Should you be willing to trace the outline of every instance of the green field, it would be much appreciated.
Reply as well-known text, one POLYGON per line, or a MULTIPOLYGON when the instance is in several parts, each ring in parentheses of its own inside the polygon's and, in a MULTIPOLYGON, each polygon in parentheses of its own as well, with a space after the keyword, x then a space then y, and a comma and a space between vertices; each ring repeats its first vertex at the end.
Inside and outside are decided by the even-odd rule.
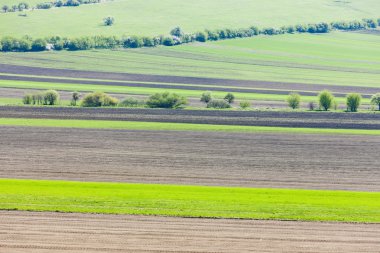
POLYGON ((380 44, 380 36, 369 34, 335 32, 330 34, 318 35, 305 34, 285 35, 229 40, 215 42, 190 44, 170 48, 166 47, 136 49, 128 50, 98 50, 75 52, 10 53, 0 55, 0 63, 58 68, 115 72, 203 77, 288 82, 349 86, 380 87, 380 48, 376 45, 380 44))
POLYGON ((50 211, 92 213, 151 215, 221 218, 266 219, 322 221, 369 222, 380 222, 380 193, 337 191, 270 189, 215 187, 199 186, 156 185, 138 184, 106 183, 93 183, 58 181, 16 180, 10 179, 0 179, 0 209, 11 210, 50 211))
POLYGON ((18 126, 41 127, 81 128, 94 129, 109 129, 132 130, 180 131, 199 131, 222 132, 235 132, 246 133, 269 132, 289 133, 300 134, 338 134, 369 135, 380 136, 380 130, 339 129, 307 128, 274 127, 258 126, 246 126, 224 125, 200 124, 176 123, 146 122, 118 121, 94 120, 68 120, 46 119, 28 119, 6 118, 0 118, 0 126, 18 126))
MULTIPOLYGON (((222 4, 219 0, 212 0, 204 1, 192 0, 182 1, 180 5, 177 0, 147 0, 143 1, 133 0, 113 0, 101 4, 89 5, 71 8, 58 8, 47 10, 41 10, 27 11, 27 17, 22 17, 17 13, 0 14, 0 28, 2 35, 22 36, 27 34, 36 37, 52 35, 71 36, 96 35, 104 34, 115 35, 131 34, 136 35, 153 35, 166 34, 174 27, 179 25, 189 32, 193 32, 207 28, 214 29, 227 27, 234 28, 248 27, 254 25, 262 27, 273 26, 277 27, 291 24, 341 20, 349 20, 365 18, 376 18, 379 14, 380 2, 376 0, 356 0, 346 1, 324 0, 274 0, 270 1, 260 0, 223 0, 222 4), (103 18, 111 15, 115 18, 115 24, 111 27, 105 27, 102 23, 103 18)), ((0 0, 0 5, 13 3, 16 1, 6 0, 0 0)), ((30 0, 25 2, 35 3, 44 1, 30 0)))

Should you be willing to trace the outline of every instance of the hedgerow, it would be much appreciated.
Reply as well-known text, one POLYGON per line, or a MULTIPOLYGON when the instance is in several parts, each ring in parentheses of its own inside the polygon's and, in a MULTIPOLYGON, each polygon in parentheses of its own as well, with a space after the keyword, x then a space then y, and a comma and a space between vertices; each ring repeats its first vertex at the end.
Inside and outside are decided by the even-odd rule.
MULTIPOLYGON (((128 48, 154 47, 159 45, 168 46, 173 46, 196 41, 201 42, 240 38, 253 37, 261 34, 271 36, 280 34, 309 33, 328 33, 334 30, 351 31, 370 29, 375 29, 380 26, 380 18, 378 19, 366 19, 354 21, 346 21, 327 23, 323 22, 314 24, 300 24, 293 26, 284 26, 280 28, 275 28, 271 27, 260 29, 254 26, 246 29, 224 29, 200 31, 192 34, 185 33, 180 27, 176 27, 170 31, 170 35, 166 36, 162 35, 153 37, 147 37, 131 36, 119 38, 115 36, 87 36, 75 38, 62 38, 58 36, 54 36, 49 38, 39 38, 34 40, 27 36, 20 39, 12 37, 5 37, 0 40, 0 50, 4 52, 15 51, 15 52, 36 51, 44 50, 43 48, 45 45, 45 50, 78 50, 101 49, 128 48)), ((99 0, 78 0, 79 3, 91 3, 99 0)), ((70 1, 65 1, 66 4, 70 1)))

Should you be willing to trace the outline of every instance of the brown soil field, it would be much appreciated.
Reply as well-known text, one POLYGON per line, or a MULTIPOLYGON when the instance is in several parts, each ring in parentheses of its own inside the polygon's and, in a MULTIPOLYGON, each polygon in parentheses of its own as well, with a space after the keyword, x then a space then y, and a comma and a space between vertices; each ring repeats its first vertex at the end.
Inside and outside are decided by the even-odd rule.
POLYGON ((160 217, 154 217, 111 215, 76 214, 0 211, 0 252, 13 253, 37 253, 97 252, 186 252, 203 253, 219 252, 223 253, 232 252, 245 252, 276 253, 281 252, 304 253, 334 253, 338 252, 355 253, 378 253, 380 246, 380 224, 372 224, 318 223, 312 222, 236 220, 195 219, 160 217))
MULTIPOLYGON (((294 90, 308 91, 313 93, 326 89, 330 90, 337 93, 349 93, 354 91, 364 94, 373 94, 379 91, 377 88, 365 87, 358 87, 316 84, 293 83, 277 82, 273 82, 253 80, 240 80, 226 79, 206 78, 171 76, 149 75, 138 74, 118 73, 106 72, 84 71, 65 69, 42 68, 38 67, 21 66, 5 64, 0 64, 1 73, 6 74, 18 74, 51 77, 82 78, 87 79, 97 79, 121 81, 127 81, 161 83, 187 84, 206 85, 233 86, 237 88, 241 87, 261 89, 276 89, 285 91, 294 90)), ((15 79, 24 80, 28 80, 28 78, 23 77, 12 77, 15 79)), ((3 76, 0 78, 11 78, 3 76)), ((35 80, 34 78, 29 78, 29 80, 35 80)), ((100 82, 99 84, 108 84, 100 82)), ((211 88, 202 88, 206 90, 211 88)), ((134 85, 142 85, 137 83, 134 85)), ((156 88, 158 84, 154 84, 156 88)))
POLYGON ((63 108, 57 107, 24 107, 0 106, 0 117, 21 118, 41 118, 64 119, 112 120, 125 121, 141 121, 162 122, 185 123, 208 124, 236 125, 259 126, 298 127, 331 128, 354 129, 380 129, 380 113, 348 113, 326 112, 295 112, 273 111, 235 111, 213 110, 188 110, 142 109, 110 108, 73 108, 67 107, 63 108))
POLYGON ((47 128, 1 126, 0 165, 0 178, 19 178, 94 181, 108 181, 146 183, 258 187, 353 190, 368 191, 380 191, 380 172, 378 168, 380 145, 380 138, 371 136, 318 135, 258 133, 251 134, 204 132, 107 130, 81 129, 47 128))

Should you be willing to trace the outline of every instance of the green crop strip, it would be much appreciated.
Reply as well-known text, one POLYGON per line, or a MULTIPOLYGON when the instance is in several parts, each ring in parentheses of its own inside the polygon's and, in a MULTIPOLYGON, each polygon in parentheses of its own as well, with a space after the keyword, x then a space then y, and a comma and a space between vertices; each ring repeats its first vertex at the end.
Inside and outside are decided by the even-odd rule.
MULTIPOLYGON (((365 135, 380 135, 380 130, 341 129, 306 128, 275 127, 257 126, 246 126, 224 125, 200 124, 176 123, 148 122, 117 121, 95 120, 68 120, 46 119, 28 119, 6 118, 0 118, 0 126, 16 126, 39 127, 50 127, 73 128, 104 129, 131 130, 163 131, 198 131, 221 132, 251 133, 264 132, 274 132, 300 134, 342 134, 365 135)), ((97 112, 95 108, 93 112, 97 112)))
POLYGON ((0 179, 0 209, 9 210, 52 211, 90 213, 149 215, 156 215, 190 217, 227 218, 321 221, 366 222, 380 222, 380 193, 340 191, 308 190, 270 189, 219 187, 138 184, 112 183, 99 183, 56 181, 0 179))

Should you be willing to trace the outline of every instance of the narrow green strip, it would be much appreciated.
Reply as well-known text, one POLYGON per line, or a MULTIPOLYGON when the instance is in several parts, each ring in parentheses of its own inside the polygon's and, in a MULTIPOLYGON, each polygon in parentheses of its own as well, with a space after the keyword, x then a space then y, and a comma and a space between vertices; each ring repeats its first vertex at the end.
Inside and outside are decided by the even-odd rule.
POLYGON ((297 220, 318 221, 373 222, 380 222, 380 193, 339 191, 303 190, 242 188, 197 186, 156 185, 146 184, 100 183, 30 180, 0 179, 0 209, 7 210, 52 211, 92 213, 177 216, 186 217, 203 217, 261 219, 297 220))
POLYGON ((155 122, 114 121, 98 120, 79 120, 45 119, 29 119, 7 118, 0 118, 0 126, 17 126, 40 127, 50 127, 73 128, 105 129, 134 130, 165 131, 199 131, 222 132, 252 133, 261 132, 269 132, 313 134, 339 134, 362 135, 380 135, 380 130, 343 129, 304 128, 277 127, 255 126, 216 125, 208 124, 169 123, 155 122))

